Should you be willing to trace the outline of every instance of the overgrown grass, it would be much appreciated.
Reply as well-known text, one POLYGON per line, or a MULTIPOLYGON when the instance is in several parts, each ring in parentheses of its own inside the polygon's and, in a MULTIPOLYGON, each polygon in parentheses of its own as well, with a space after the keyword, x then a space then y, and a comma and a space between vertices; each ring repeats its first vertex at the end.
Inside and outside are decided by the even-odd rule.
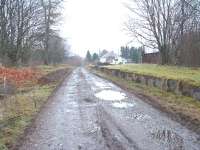
MULTIPOLYGON (((53 82, 49 84, 43 85, 38 84, 34 82, 28 82, 28 83, 18 89, 15 95, 9 96, 6 98, 0 101, 0 150, 8 149, 15 144, 15 143, 21 134, 22 136, 25 129, 26 129, 28 125, 30 125, 33 119, 43 105, 51 94, 52 92, 59 83, 60 82, 53 82)), ((57 70, 67 68, 69 69, 70 67, 65 65, 62 65, 58 66, 40 66, 36 68, 40 70, 41 75, 46 75, 57 70)))
MULTIPOLYGON (((95 73, 122 86, 129 89, 134 91, 137 93, 150 97, 154 99, 153 103, 157 103, 158 104, 168 112, 169 112, 175 115, 185 116, 189 118, 190 122, 192 120, 194 121, 190 123, 192 124, 195 124, 196 126, 200 126, 200 102, 189 97, 178 95, 175 94, 170 92, 166 92, 159 89, 153 87, 149 87, 145 85, 136 83, 134 82, 130 82, 126 80, 108 75, 98 71, 92 71, 95 73)), ((200 132, 200 127, 198 127, 198 132, 200 132)))
POLYGON ((34 68, 38 69, 43 71, 42 72, 43 74, 47 74, 54 71, 67 68, 71 68, 73 67, 67 64, 57 64, 55 65, 41 65, 34 68))
POLYGON ((115 69, 119 69, 126 72, 131 72, 140 74, 153 76, 163 78, 169 79, 182 80, 186 82, 196 86, 200 86, 200 68, 192 68, 184 67, 168 66, 164 66, 153 64, 127 64, 123 65, 111 65, 106 67, 108 68, 115 69))
POLYGON ((7 147, 11 146, 9 144, 13 143, 17 139, 18 135, 22 134, 24 130, 24 129, 31 121, 34 116, 40 109, 40 108, 47 99, 50 94, 55 87, 55 85, 47 85, 45 86, 41 86, 43 87, 37 86, 33 87, 29 92, 21 93, 17 93, 17 94, 6 99, 7 100, 2 103, 3 108, 1 109, 4 109, 3 112, 4 113, 1 121, 0 136, 0 142, 2 145, 6 145, 7 147))

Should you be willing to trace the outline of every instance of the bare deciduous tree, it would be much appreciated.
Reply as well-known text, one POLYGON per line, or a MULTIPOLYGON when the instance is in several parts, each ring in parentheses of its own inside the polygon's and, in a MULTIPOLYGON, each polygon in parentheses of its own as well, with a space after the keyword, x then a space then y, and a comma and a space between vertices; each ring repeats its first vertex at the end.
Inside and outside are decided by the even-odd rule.
POLYGON ((127 28, 143 45, 158 49, 160 53, 161 57, 161 64, 165 64, 173 62, 177 64, 180 64, 182 50, 183 48, 182 46, 184 42, 184 36, 189 32, 194 32, 198 28, 199 31, 199 14, 198 12, 199 4, 198 0, 132 0, 134 5, 130 4, 126 5, 133 14, 134 12, 134 17, 130 17, 129 22, 125 24, 127 28))
POLYGON ((132 20, 131 19, 132 23, 127 24, 128 29, 141 41, 146 42, 145 46, 146 45, 153 45, 153 47, 158 49, 161 55, 161 64, 165 64, 169 62, 169 49, 171 49, 170 44, 172 40, 172 36, 173 28, 172 29, 173 23, 172 17, 174 11, 173 4, 172 0, 135 0, 135 4, 137 5, 137 8, 128 7, 131 11, 138 15, 139 19, 137 20, 132 20))
POLYGON ((45 34, 44 43, 45 55, 44 64, 48 65, 49 61, 48 55, 49 47, 49 40, 52 33, 51 26, 55 24, 55 20, 59 15, 59 13, 57 13, 57 9, 59 8, 59 4, 63 1, 61 0, 47 0, 46 2, 43 0, 41 0, 42 8, 43 6, 44 16, 44 32, 45 30, 44 36, 45 34))
POLYGON ((31 51, 34 49, 38 49, 39 45, 43 49, 45 49, 43 55, 45 55, 44 60, 45 64, 48 64, 48 55, 49 37, 56 33, 53 29, 54 25, 56 24, 57 20, 56 20, 60 14, 58 9, 60 4, 63 0, 1 0, 0 3, 0 55, 1 61, 5 64, 21 64, 26 62, 28 56, 31 56, 31 51))

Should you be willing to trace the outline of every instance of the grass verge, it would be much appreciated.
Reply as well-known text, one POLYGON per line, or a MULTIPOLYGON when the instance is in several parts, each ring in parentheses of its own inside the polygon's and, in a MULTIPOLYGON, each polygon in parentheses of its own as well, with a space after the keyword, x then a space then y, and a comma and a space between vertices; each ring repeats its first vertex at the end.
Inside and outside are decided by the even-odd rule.
MULTIPOLYGON (((41 75, 40 78, 45 77, 45 76, 49 77, 50 74, 54 73, 53 76, 58 79, 57 80, 53 80, 53 82, 51 82, 44 84, 28 81, 28 83, 23 85, 23 87, 18 88, 16 94, 9 96, 4 99, 0 101, 0 150, 6 150, 11 148, 15 145, 19 138, 19 137, 23 135, 27 127, 29 127, 35 117, 49 97, 62 80, 62 79, 56 77, 59 73, 59 77, 60 75, 59 70, 68 69, 66 70, 71 70, 70 66, 62 65, 60 66, 40 66, 35 69, 39 70, 41 75), (53 72, 57 72, 58 74, 57 74, 53 72)), ((62 78, 66 76, 63 74, 62 78)))
POLYGON ((161 78, 178 80, 185 81, 185 82, 195 86, 200 86, 200 68, 179 67, 175 66, 164 66, 153 64, 127 64, 123 65, 114 65, 106 66, 107 68, 114 69, 118 69, 126 72, 135 73, 139 74, 144 75, 152 76, 161 78))
POLYGON ((139 84, 134 82, 130 82, 126 80, 111 76, 103 73, 99 71, 96 71, 92 70, 93 73, 101 77, 109 80, 123 88, 131 92, 153 106, 164 112, 168 115, 173 119, 179 122, 190 129, 200 134, 200 102, 193 99, 192 98, 178 95, 168 92, 163 91, 153 87, 149 87, 145 85, 139 84))

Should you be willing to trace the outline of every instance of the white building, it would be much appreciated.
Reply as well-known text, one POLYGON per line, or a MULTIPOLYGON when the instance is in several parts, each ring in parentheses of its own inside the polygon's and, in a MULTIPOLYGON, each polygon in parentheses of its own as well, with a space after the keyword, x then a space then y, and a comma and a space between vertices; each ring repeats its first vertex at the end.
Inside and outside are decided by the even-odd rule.
POLYGON ((100 63, 115 64, 123 64, 127 63, 127 60, 119 56, 112 51, 110 52, 109 52, 104 55, 100 58, 100 63))

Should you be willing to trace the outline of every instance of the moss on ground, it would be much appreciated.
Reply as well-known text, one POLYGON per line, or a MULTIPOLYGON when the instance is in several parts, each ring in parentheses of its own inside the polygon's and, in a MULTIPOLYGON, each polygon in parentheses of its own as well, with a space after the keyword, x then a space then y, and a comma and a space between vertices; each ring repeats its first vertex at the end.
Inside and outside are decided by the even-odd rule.
POLYGON ((181 119, 187 119, 182 121, 193 121, 189 123, 193 125, 196 127, 190 127, 193 128, 195 132, 196 131, 200 133, 200 101, 198 101, 192 98, 184 96, 174 94, 174 93, 163 91, 159 89, 134 82, 132 82, 119 78, 108 75, 98 71, 93 71, 94 73, 106 79, 113 81, 113 82, 137 93, 140 95, 143 95, 147 97, 147 99, 149 98, 152 100, 147 100, 154 104, 156 103, 156 105, 158 104, 160 108, 167 112, 171 113, 175 116, 181 117, 181 119))
POLYGON ((106 66, 107 68, 114 69, 118 69, 127 72, 140 74, 145 75, 153 76, 161 78, 171 79, 180 80, 184 81, 192 85, 199 86, 200 86, 200 68, 179 67, 175 66, 165 66, 153 64, 127 64, 123 65, 114 65, 106 66))

